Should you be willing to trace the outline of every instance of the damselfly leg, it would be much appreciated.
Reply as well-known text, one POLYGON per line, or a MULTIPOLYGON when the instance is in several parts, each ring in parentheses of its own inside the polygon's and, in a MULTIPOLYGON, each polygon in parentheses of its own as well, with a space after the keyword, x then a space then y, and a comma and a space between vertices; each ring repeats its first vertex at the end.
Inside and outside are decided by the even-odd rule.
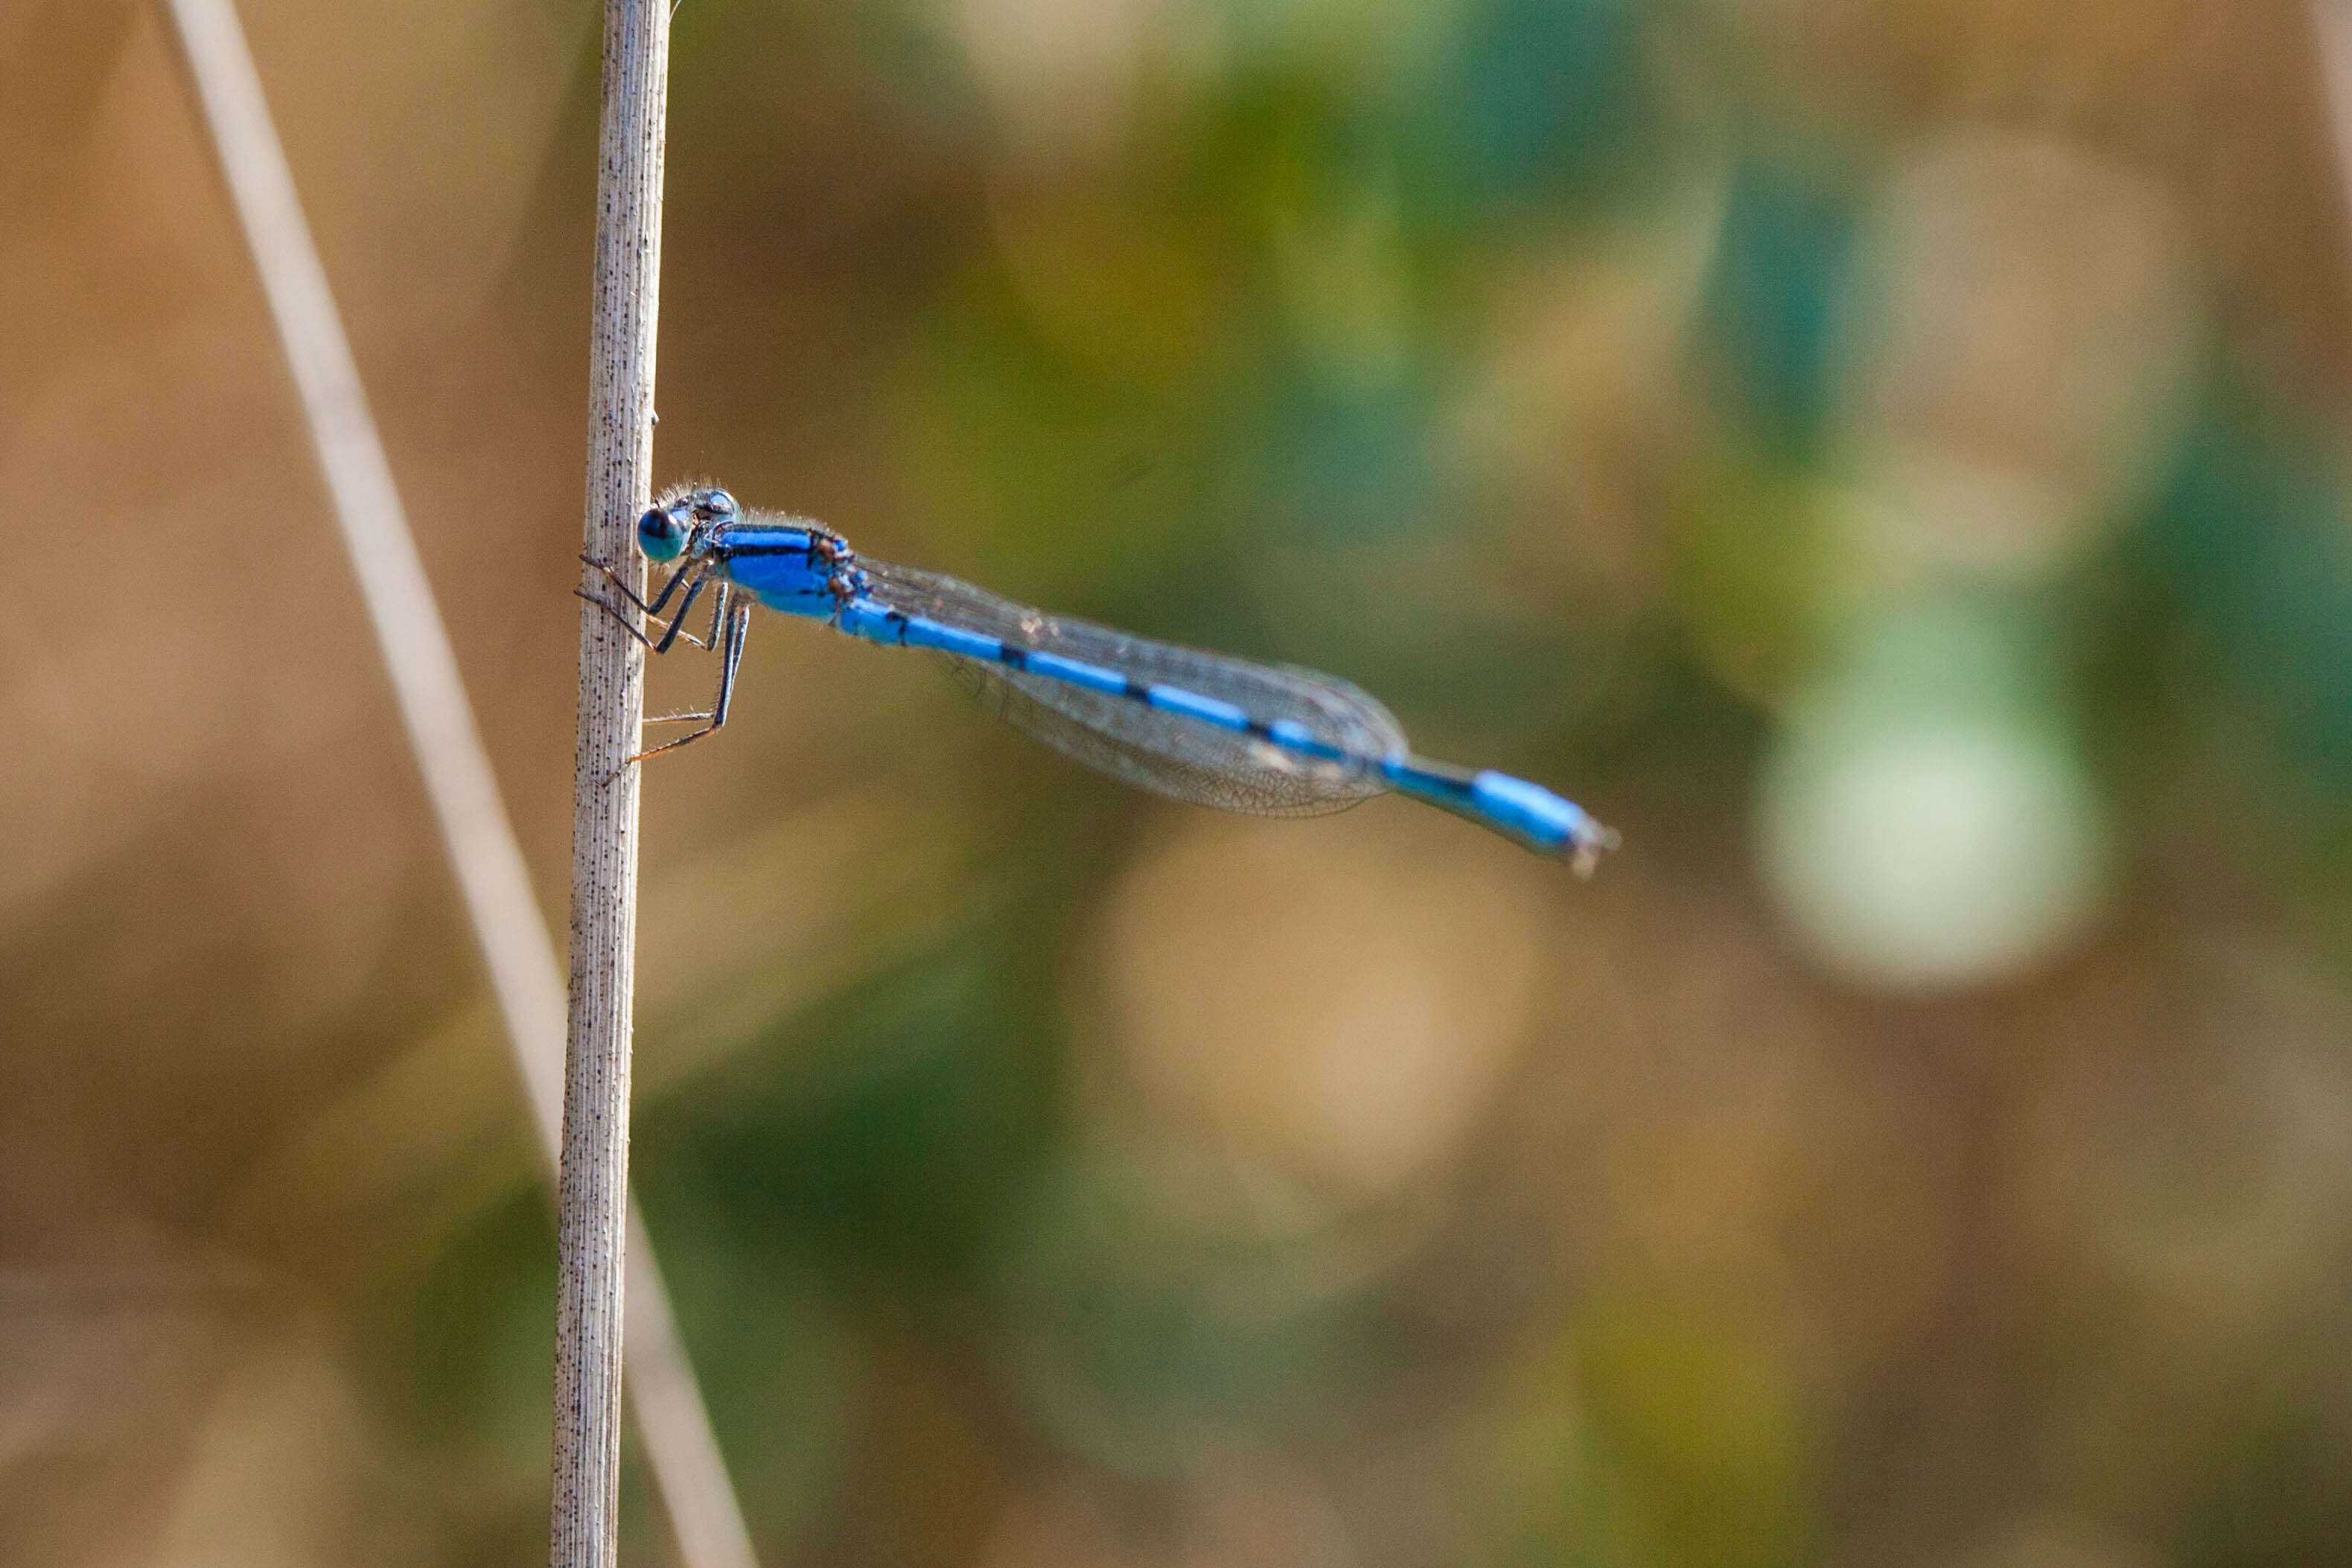
POLYGON ((694 563, 682 563, 673 571, 650 604, 642 599, 617 571, 583 550, 577 559, 605 577, 632 605, 649 616, 658 616, 671 596, 696 567, 694 563))
MULTIPOLYGON (((712 706, 709 713, 677 714, 645 721, 648 722, 707 721, 704 728, 681 738, 644 751, 625 760, 628 763, 639 763, 651 756, 674 750, 714 733, 726 723, 732 698, 736 675, 747 637, 751 604, 748 597, 733 601, 725 616, 722 658, 718 688, 712 706)), ((727 585, 721 584, 722 605, 726 604, 727 585)), ((714 625, 714 640, 718 640, 718 631, 714 625)))
POLYGON ((714 647, 719 643, 720 616, 717 610, 725 603, 725 584, 714 612, 709 638, 707 642, 681 630, 687 615, 710 578, 709 568, 681 568, 671 575, 650 604, 640 598, 617 573, 583 552, 581 559, 602 574, 661 634, 658 641, 638 628, 618 606, 587 590, 574 589, 575 595, 603 609, 652 653, 667 653, 680 637, 699 649, 714 647), (688 591, 677 612, 666 625, 659 620, 660 612, 682 584, 688 591))

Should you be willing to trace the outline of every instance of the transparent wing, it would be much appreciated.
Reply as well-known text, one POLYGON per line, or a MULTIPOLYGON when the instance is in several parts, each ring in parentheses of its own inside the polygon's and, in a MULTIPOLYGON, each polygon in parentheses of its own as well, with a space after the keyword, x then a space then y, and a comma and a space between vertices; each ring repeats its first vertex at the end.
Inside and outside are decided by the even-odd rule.
POLYGON ((951 655, 940 655, 990 710, 1059 752, 1136 786, 1180 800, 1256 815, 1310 816, 1343 810, 1388 788, 1373 763, 1406 747, 1398 721, 1373 698, 1346 682, 1310 671, 1255 663, 1144 638, 1084 621, 1050 616, 945 575, 864 559, 874 597, 893 608, 1231 703, 1260 720, 1296 721, 1322 743, 1349 753, 1349 761, 1328 762, 1302 758, 1252 737, 1047 677, 951 655))

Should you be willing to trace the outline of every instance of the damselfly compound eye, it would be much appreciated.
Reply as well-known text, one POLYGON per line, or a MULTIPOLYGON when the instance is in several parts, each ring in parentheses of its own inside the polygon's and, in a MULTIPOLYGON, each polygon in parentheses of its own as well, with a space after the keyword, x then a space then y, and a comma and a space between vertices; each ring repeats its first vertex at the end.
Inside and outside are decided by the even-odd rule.
POLYGON ((716 521, 724 521, 732 520, 739 510, 733 497, 723 489, 715 489, 706 493, 702 500, 702 510, 716 521))
POLYGON ((688 526, 671 511, 657 507, 647 510, 641 517, 636 529, 640 549, 650 561, 667 562, 677 558, 685 548, 688 532, 688 526))

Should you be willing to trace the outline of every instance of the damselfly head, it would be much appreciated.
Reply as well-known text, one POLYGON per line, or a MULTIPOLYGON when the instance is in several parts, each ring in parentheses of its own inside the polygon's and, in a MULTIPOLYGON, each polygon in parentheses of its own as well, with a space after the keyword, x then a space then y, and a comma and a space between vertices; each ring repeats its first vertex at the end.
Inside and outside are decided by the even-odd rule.
POLYGON ((733 522, 739 516, 739 506, 730 493, 718 487, 683 488, 665 494, 639 520, 637 532, 641 550, 652 562, 671 562, 699 544, 702 535, 710 528, 733 522))

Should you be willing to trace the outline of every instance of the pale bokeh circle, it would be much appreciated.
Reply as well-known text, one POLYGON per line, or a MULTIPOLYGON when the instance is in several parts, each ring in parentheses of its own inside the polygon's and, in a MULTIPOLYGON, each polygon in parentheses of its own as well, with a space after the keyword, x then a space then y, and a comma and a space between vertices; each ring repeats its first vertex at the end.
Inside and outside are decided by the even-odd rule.
POLYGON ((1475 1122, 1528 1032, 1545 964, 1546 909, 1541 879, 1558 869, 1443 821, 1415 823, 1383 810, 1386 822, 1230 824, 1204 821, 1138 865, 1117 892, 1105 921, 1104 988, 1111 1033, 1128 1076, 1154 1114, 1181 1120, 1348 1199, 1383 1196, 1451 1154, 1475 1122))
POLYGON ((1942 989, 1987 983, 2020 973, 2064 947, 2098 909, 2105 876, 2107 836, 2101 805, 2062 736, 2018 719, 1889 706, 1881 711, 1792 728, 1763 776, 1759 850, 1763 876, 1789 923, 1824 964, 1853 980, 1895 990, 1942 989))

